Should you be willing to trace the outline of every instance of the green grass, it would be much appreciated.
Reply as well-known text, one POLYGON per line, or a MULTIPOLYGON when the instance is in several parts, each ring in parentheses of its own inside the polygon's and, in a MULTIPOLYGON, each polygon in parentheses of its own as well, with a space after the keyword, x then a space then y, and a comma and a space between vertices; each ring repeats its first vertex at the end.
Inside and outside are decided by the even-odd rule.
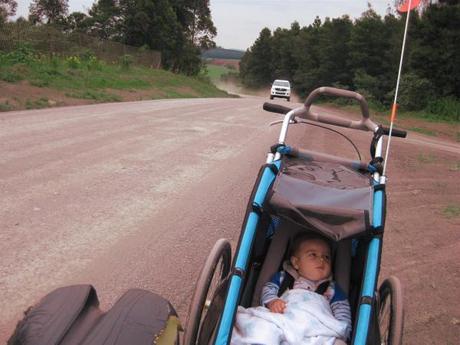
MULTIPOLYGON (((127 64, 110 64, 92 57, 88 58, 82 58, 75 56, 65 58, 56 56, 52 57, 13 52, 8 54, 0 54, 0 80, 11 83, 15 83, 24 80, 33 86, 58 90, 70 97, 95 100, 100 102, 115 101, 121 101, 122 97, 112 94, 110 90, 124 90, 132 92, 138 90, 152 90, 155 94, 153 98, 215 97, 228 97, 227 93, 216 88, 207 78, 199 77, 189 77, 161 70, 127 64)), ((21 102, 28 108, 35 108, 44 107, 46 102, 42 100, 27 99, 27 94, 21 102)), ((1 109, 7 109, 4 105, 1 109)))
POLYGON ((448 218, 455 218, 460 216, 460 207, 459 205, 451 204, 447 206, 442 210, 443 215, 448 218))
POLYGON ((420 154, 417 156, 417 160, 418 162, 426 164, 435 162, 436 161, 436 157, 434 155, 430 154, 420 154))
POLYGON ((99 102, 118 102, 122 100, 118 95, 111 94, 104 91, 87 90, 85 91, 77 91, 69 93, 66 93, 66 96, 75 98, 86 99, 95 100, 99 102))
POLYGON ((451 165, 449 169, 451 171, 460 171, 460 161, 457 161, 457 162, 451 165))
POLYGON ((0 112, 2 112, 9 111, 13 109, 13 106, 7 101, 4 103, 0 103, 0 112))
POLYGON ((429 129, 416 127, 410 127, 409 130, 423 134, 430 136, 436 136, 438 135, 437 132, 429 129))
POLYGON ((26 109, 40 109, 44 108, 49 107, 49 102, 48 98, 44 97, 41 97, 41 98, 33 100, 29 99, 26 100, 25 105, 26 109))
POLYGON ((206 64, 207 72, 207 76, 213 81, 219 81, 223 75, 228 74, 226 73, 232 72, 232 70, 224 66, 208 64, 207 66, 206 64))
MULTIPOLYGON (((399 109, 397 114, 396 121, 400 118, 412 118, 424 120, 428 122, 441 123, 458 124, 460 121, 460 102, 448 99, 441 99, 437 101, 434 101, 431 106, 424 110, 414 111, 404 111, 403 109, 399 109)), ((391 111, 390 105, 386 111, 384 105, 369 103, 369 108, 372 115, 378 118, 384 124, 389 124, 389 119, 391 111)), ((326 103, 360 113, 360 108, 358 104, 352 104, 328 100, 326 103)))

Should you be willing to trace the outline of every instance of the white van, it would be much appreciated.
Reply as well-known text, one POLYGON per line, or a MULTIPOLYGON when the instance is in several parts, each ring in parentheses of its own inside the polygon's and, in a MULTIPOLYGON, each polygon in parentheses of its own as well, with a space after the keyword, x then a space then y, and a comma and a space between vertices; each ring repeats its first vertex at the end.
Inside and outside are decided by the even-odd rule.
POLYGON ((275 80, 272 85, 271 90, 270 99, 272 99, 275 97, 286 98, 288 102, 289 100, 290 102, 290 97, 291 91, 290 82, 286 80, 275 80))

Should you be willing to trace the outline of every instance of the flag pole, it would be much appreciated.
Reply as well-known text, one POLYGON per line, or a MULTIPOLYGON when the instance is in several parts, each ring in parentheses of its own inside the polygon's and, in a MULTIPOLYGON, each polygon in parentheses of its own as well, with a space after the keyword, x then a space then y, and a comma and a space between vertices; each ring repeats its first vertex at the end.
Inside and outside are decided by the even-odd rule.
POLYGON ((396 86, 394 100, 391 111, 390 126, 388 137, 387 147, 386 149, 384 163, 383 171, 382 175, 385 176, 387 163, 389 154, 392 134, 393 126, 396 117, 397 111, 397 101, 400 81, 403 61, 404 54, 407 34, 411 9, 412 0, 408 0, 408 8, 405 26, 402 46, 398 73, 396 86))

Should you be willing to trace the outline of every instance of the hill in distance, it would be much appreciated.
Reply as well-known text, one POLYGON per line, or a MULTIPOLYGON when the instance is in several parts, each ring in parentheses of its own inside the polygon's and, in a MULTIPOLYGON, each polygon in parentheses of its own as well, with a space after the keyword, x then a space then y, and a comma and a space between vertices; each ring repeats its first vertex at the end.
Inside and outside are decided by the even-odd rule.
POLYGON ((231 59, 240 60, 244 54, 246 52, 241 50, 227 49, 219 47, 218 48, 208 49, 210 50, 203 51, 201 57, 204 59, 231 59))

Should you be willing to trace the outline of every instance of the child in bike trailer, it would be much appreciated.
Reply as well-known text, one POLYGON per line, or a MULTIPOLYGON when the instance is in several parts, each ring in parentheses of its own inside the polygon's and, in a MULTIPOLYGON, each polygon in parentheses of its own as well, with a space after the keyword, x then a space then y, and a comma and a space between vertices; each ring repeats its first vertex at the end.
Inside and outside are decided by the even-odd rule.
MULTIPOLYGON (((290 250, 290 260, 283 263, 283 270, 276 273, 272 276, 271 280, 264 285, 261 298, 261 304, 269 309, 272 313, 284 313, 286 306, 286 302, 280 298, 287 289, 301 289, 315 292, 323 296, 329 303, 332 314, 336 319, 347 323, 346 339, 350 336, 351 328, 351 317, 350 306, 345 294, 337 284, 332 280, 331 267, 331 248, 328 242, 318 235, 307 233, 301 233, 294 237, 290 250)), ((339 340, 334 344, 340 344, 339 340)))

